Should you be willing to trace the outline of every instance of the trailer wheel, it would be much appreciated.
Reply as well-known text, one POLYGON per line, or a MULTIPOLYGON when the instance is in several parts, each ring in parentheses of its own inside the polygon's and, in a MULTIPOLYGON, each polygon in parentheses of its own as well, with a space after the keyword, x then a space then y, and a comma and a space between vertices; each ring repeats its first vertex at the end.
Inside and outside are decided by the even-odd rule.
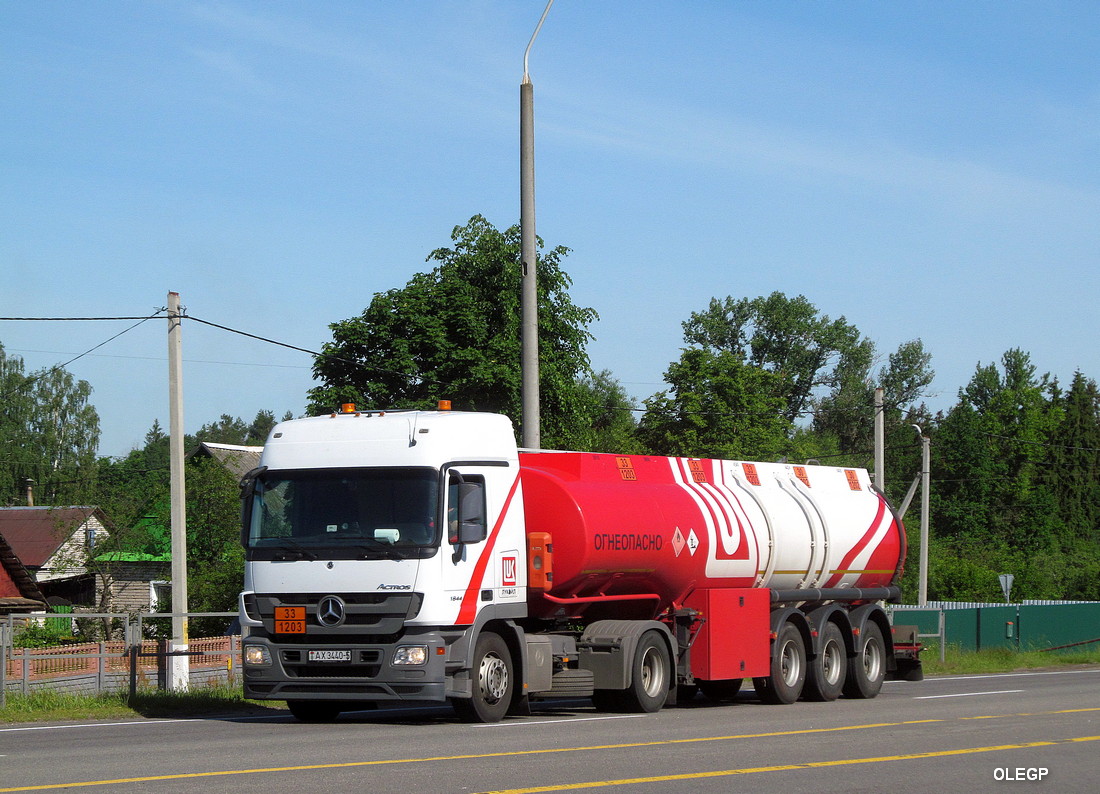
POLYGON ((647 631, 640 637, 634 653, 631 686, 622 693, 622 702, 627 711, 650 713, 660 710, 666 701, 671 683, 671 667, 668 648, 662 638, 654 631, 647 631))
POLYGON ((794 624, 788 621, 783 624, 779 631, 772 650, 771 675, 767 678, 754 678, 754 686, 759 697, 767 703, 776 704, 790 704, 797 701, 802 692, 806 677, 806 657, 805 644, 802 634, 794 624))
POLYGON ((848 659, 842 632, 834 622, 827 622, 822 632, 821 650, 808 667, 805 691, 805 699, 816 701, 832 701, 838 698, 843 689, 846 678, 848 659))
POLYGON ((312 723, 325 723, 334 721, 344 708, 342 703, 338 701, 310 700, 288 700, 287 705, 292 715, 301 722, 312 723))
POLYGON ((867 699, 876 697, 882 686, 885 676, 886 659, 885 646, 880 628, 874 621, 869 620, 861 631, 856 654, 847 661, 847 677, 843 687, 845 697, 867 699))
POLYGON ((744 679, 731 679, 729 680, 702 680, 698 681, 699 688, 705 697, 712 701, 718 702, 726 700, 731 700, 735 698, 740 690, 744 679))
POLYGON ((466 722, 494 723, 503 719, 511 702, 514 683, 511 656, 503 639, 495 633, 483 632, 476 641, 471 670, 473 689, 471 698, 453 698, 451 703, 459 718, 466 722))

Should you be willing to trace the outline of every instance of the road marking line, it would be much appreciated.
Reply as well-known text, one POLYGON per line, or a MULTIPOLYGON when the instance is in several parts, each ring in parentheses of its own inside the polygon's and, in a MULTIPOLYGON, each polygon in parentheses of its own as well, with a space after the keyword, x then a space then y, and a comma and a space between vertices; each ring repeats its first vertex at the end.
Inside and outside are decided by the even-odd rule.
POLYGON ((975 696, 1000 694, 1019 693, 1025 690, 1015 689, 1017 690, 1006 690, 996 691, 976 692, 923 696, 914 697, 913 699, 937 699, 975 696))
POLYGON ((769 772, 813 769, 906 760, 913 760, 1039 747, 1046 747, 1075 742, 1099 741, 1100 735, 1062 740, 1042 741, 1014 744, 989 746, 889 756, 849 759, 749 768, 612 780, 607 780, 491 791, 483 794, 538 794, 549 792, 647 783, 680 781, 769 772))
POLYGON ((48 785, 0 788, 0 792, 32 791, 112 785, 127 783, 189 779, 278 772, 318 770, 446 761, 452 761, 508 757, 673 745, 677 744, 812 734, 893 727, 905 725, 943 722, 937 718, 919 720, 773 732, 712 737, 705 737, 565 748, 555 748, 434 757, 388 759, 365 761, 219 771, 192 773, 182 773, 154 776, 85 781, 48 785))
POLYGON ((186 719, 163 719, 120 722, 105 722, 82 724, 48 725, 35 725, 5 728, 0 728, 0 733, 5 732, 37 731, 82 728, 113 727, 137 725, 148 725, 206 721, 196 718, 186 719))
MULTIPOLYGON (((949 719, 923 719, 892 722, 709 737, 701 737, 603 745, 571 747, 432 757, 388 759, 365 761, 190 773, 183 773, 155 776, 84 781, 47 785, 0 788, 0 793, 24 791, 34 791, 112 785, 127 783, 219 777, 277 772, 301 771, 479 759, 528 756, 547 754, 585 752, 736 740, 875 729, 949 722, 949 719)), ((1100 706, 1042 712, 998 715, 1002 717, 1035 716, 1100 711, 1100 706)), ((819 765, 868 762, 855 760, 846 762, 816 762, 819 765)), ((1099 736, 1067 740, 1080 742, 1100 740, 1099 736)), ((937 753, 915 755, 911 757, 932 757, 937 753)), ((185 722, 194 720, 163 720, 158 722, 185 722)), ((788 768, 809 768, 806 764, 788 768)), ((947 751, 939 755, 966 751, 947 751)), ((745 774, 734 770, 727 774, 745 774)), ((150 724, 146 723, 120 723, 125 724, 150 724)))

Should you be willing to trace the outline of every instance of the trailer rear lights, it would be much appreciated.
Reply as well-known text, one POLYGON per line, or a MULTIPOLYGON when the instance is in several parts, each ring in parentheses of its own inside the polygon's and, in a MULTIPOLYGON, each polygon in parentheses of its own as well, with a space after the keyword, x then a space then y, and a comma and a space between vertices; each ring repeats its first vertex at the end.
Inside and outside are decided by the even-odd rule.
POLYGON ((261 645, 246 644, 243 650, 243 660, 245 665, 260 666, 271 666, 271 658, 268 647, 261 645))
POLYGON ((427 646, 421 645, 413 646, 399 646, 395 651, 393 661, 394 666, 418 665, 422 665, 426 663, 428 656, 428 651, 427 646))

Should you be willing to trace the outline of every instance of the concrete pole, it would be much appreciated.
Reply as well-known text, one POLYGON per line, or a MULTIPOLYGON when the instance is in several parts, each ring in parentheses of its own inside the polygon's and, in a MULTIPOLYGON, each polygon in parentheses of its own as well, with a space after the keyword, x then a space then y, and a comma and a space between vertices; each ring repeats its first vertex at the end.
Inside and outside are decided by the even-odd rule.
POLYGON ((874 483, 879 491, 884 491, 884 390, 881 386, 874 389, 874 483))
POLYGON ((922 445, 921 494, 921 531, 919 573, 919 605, 925 606, 927 601, 928 559, 929 529, 929 497, 930 475, 930 439, 922 433, 921 440, 922 445))
MULTIPOLYGON (((186 615, 188 602, 187 590, 186 499, 184 467, 184 445, 182 379, 182 361, 180 297, 178 293, 168 292, 168 342, 170 429, 170 476, 171 558, 172 632, 170 651, 180 653, 188 651, 188 628, 186 615)), ((168 658, 169 688, 173 691, 188 690, 189 678, 188 656, 176 655, 168 658)))
POLYGON ((534 140, 533 86, 528 73, 528 60, 530 51, 553 2, 549 0, 524 53, 523 76, 520 89, 520 157, 522 289, 521 294, 521 361, 522 447, 536 449, 541 447, 540 390, 538 327, 537 244, 535 225, 534 140))

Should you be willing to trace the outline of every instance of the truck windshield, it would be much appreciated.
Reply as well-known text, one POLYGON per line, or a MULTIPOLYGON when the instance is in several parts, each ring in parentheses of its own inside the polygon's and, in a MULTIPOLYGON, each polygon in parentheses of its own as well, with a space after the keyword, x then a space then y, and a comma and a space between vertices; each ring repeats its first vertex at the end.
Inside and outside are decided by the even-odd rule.
POLYGON ((248 538, 249 551, 287 554, 299 557, 314 557, 314 552, 343 557, 370 556, 406 556, 437 544, 436 520, 438 473, 430 469, 361 469, 335 471, 268 471, 257 480, 253 492, 248 538))

